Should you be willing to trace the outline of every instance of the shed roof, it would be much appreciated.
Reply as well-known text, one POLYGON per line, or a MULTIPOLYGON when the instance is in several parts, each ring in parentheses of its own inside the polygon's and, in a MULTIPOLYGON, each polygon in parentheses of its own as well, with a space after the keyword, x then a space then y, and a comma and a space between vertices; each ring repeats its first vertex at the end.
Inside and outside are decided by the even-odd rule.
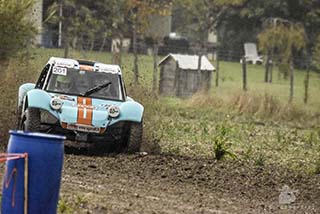
MULTIPOLYGON (((169 54, 160 61, 159 64, 160 65, 166 61, 167 59, 171 57, 172 58, 178 63, 179 68, 184 69, 193 70, 197 70, 198 68, 198 64, 199 56, 197 55, 191 55, 173 54, 169 54)), ((202 56, 201 59, 201 70, 205 70, 212 71, 216 70, 212 64, 209 61, 206 56, 202 56)))

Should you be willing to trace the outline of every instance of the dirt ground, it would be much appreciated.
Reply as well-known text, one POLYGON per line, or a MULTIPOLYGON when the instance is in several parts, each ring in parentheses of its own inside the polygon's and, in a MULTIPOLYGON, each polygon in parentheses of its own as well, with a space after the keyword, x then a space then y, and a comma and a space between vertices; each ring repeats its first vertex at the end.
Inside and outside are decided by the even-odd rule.
POLYGON ((123 154, 119 155, 91 156, 66 154, 65 159, 60 198, 65 201, 74 213, 133 213, 142 214, 149 213, 154 214, 193 213, 314 213, 320 213, 320 175, 303 175, 273 166, 266 166, 262 168, 249 163, 242 163, 238 161, 226 161, 218 162, 214 160, 166 155, 127 155, 123 154), (279 196, 284 185, 288 185, 294 191, 295 201, 287 206, 279 204, 279 196))

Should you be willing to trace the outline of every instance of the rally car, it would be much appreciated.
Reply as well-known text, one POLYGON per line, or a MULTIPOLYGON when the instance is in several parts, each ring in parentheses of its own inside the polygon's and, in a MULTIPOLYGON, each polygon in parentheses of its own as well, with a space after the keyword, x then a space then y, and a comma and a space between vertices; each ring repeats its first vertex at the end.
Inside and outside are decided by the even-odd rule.
POLYGON ((36 84, 28 83, 19 86, 18 111, 17 128, 25 131, 40 132, 54 134, 65 135, 69 141, 91 144, 97 143, 115 143, 123 150, 129 152, 138 152, 140 149, 143 128, 142 121, 144 109, 142 105, 127 96, 120 67, 117 65, 112 65, 95 62, 70 59, 63 58, 51 57, 41 72, 36 84))

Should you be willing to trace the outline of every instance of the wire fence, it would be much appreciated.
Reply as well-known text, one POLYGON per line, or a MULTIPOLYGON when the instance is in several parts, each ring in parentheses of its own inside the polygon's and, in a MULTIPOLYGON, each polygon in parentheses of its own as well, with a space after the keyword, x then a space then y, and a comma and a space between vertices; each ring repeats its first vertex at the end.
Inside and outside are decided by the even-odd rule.
MULTIPOLYGON (((265 75, 260 75, 259 80, 252 78, 253 72, 250 73, 251 67, 248 68, 248 73, 243 74, 243 66, 233 67, 229 68, 230 64, 218 63, 222 61, 227 62, 234 62, 240 64, 244 54, 244 50, 231 50, 223 47, 211 46, 204 51, 204 49, 199 49, 196 45, 191 45, 187 47, 171 45, 169 46, 162 43, 158 47, 159 53, 157 57, 157 63, 165 56, 170 53, 178 54, 197 55, 200 53, 206 55, 216 68, 221 71, 220 75, 217 71, 216 74, 212 76, 212 85, 219 85, 228 78, 235 78, 230 76, 232 72, 228 71, 230 77, 226 77, 224 72, 229 69, 236 69, 240 72, 236 74, 239 87, 240 85, 245 84, 243 87, 245 91, 252 83, 252 81, 261 81, 270 82, 279 80, 280 71, 283 79, 283 77, 290 81, 290 73, 292 69, 288 63, 284 66, 278 63, 280 62, 273 59, 269 73, 266 72, 266 61, 267 57, 262 55, 262 66, 257 70, 265 72, 268 77, 264 78, 265 75)), ((105 41, 101 41, 95 40, 93 45, 88 46, 89 42, 84 43, 70 44, 70 57, 81 54, 84 59, 88 56, 92 57, 92 52, 94 56, 102 55, 107 58, 101 62, 112 62, 113 49, 112 46, 112 40, 110 39, 105 41)), ((149 59, 145 58, 139 62, 139 68, 147 67, 152 73, 153 65, 152 58, 154 47, 154 45, 140 41, 136 44, 137 53, 140 55, 150 55, 149 59)), ((317 67, 308 56, 293 57, 294 72, 299 71, 298 67, 308 71, 311 70, 318 71, 317 67)), ((126 67, 122 67, 127 70, 134 70, 134 57, 129 56, 127 55, 125 59, 130 61, 124 63, 126 67)), ((122 49, 123 56, 124 55, 128 54, 133 55, 133 45, 130 43, 122 49)), ((305 72, 307 80, 301 80, 298 87, 308 87, 301 81, 309 81, 310 78, 314 78, 314 76, 310 77, 309 72, 305 72)), ((5 67, 2 61, 0 61, 0 68, 5 67)), ((32 55, 28 57, 34 58, 38 56, 32 55)), ((147 78, 152 83, 151 76, 147 78)), ((317 81, 312 80, 313 86, 317 81)), ((62 56, 63 50, 60 51, 60 56, 62 56)), ((92 60, 101 61, 98 58, 92 60)), ((134 75, 134 72, 130 72, 130 75, 134 75)), ((58 47, 52 46, 50 48, 56 48, 58 47)), ((0 52, 5 50, 0 48, 0 52)), ((47 49, 50 54, 49 48, 47 49)), ((61 48, 63 48, 63 43, 61 48)), ((287 85, 289 86, 289 81, 287 85)))

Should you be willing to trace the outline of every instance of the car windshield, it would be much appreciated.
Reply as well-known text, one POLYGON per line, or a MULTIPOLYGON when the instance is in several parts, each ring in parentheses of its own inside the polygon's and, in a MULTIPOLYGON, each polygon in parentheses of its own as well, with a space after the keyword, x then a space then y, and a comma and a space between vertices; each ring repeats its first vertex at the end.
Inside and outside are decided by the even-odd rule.
POLYGON ((106 99, 123 100, 123 98, 120 81, 120 75, 112 73, 99 72, 79 70, 78 69, 58 67, 54 66, 51 72, 50 78, 46 87, 47 91, 74 95, 81 96, 87 96, 97 98, 106 99))

